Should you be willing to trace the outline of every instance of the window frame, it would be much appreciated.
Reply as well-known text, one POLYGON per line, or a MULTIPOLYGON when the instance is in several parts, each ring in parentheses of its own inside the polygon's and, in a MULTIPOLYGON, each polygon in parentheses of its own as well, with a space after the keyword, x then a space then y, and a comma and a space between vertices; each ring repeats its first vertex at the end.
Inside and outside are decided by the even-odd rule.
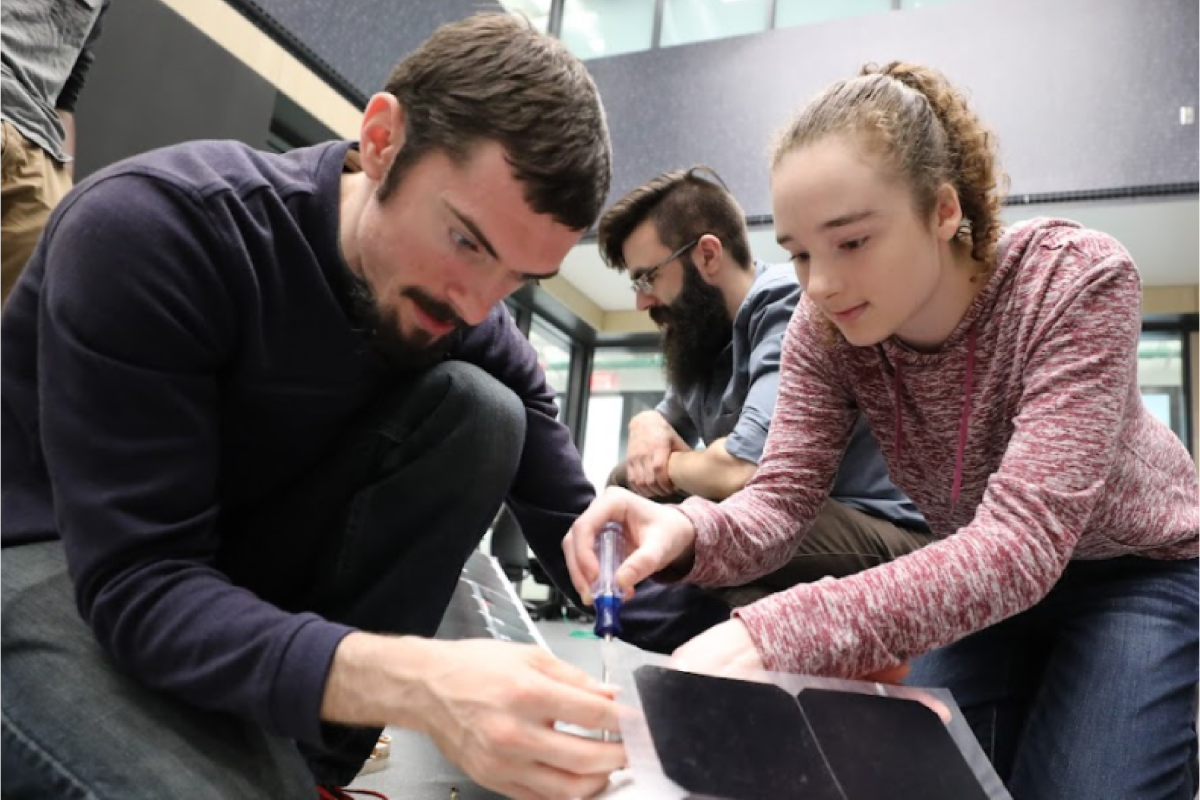
POLYGON ((1183 410, 1183 442, 1191 455, 1195 458, 1195 406, 1197 399, 1193 394, 1192 334, 1200 330, 1200 314, 1193 313, 1170 315, 1144 315, 1140 334, 1177 336, 1181 344, 1181 355, 1183 410))
MULTIPOLYGON (((653 16, 651 38, 649 50, 662 49, 662 34, 666 0, 654 0, 655 5, 653 16)), ((549 34, 561 40, 564 15, 565 0, 552 0, 547 30, 549 34)), ((776 30, 777 13, 779 0, 768 0, 766 11, 766 27, 758 33, 776 30)), ((903 0, 891 0, 889 10, 894 11, 908 10, 903 8, 903 0)), ((701 43, 710 39, 688 44, 701 43)), ((686 45, 682 43, 671 47, 686 45)))
POLYGON ((570 363, 567 394, 560 396, 560 421, 566 425, 576 446, 580 451, 586 423, 588 388, 592 359, 592 344, 595 339, 595 332, 575 315, 542 290, 531 286, 519 290, 504 301, 518 328, 528 341, 534 319, 558 335, 570 348, 570 363))

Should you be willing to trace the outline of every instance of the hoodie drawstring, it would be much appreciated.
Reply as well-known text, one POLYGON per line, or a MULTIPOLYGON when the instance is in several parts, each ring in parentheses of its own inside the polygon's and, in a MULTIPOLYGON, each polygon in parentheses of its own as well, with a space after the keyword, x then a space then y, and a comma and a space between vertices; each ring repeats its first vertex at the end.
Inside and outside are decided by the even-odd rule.
POLYGON ((972 406, 973 371, 976 343, 976 326, 972 324, 968 337, 968 349, 964 385, 964 396, 959 431, 955 470, 951 494, 952 506, 956 506, 961 487, 965 450, 968 434, 969 422, 972 406))
MULTIPOLYGON (((976 345, 976 328, 973 323, 969 330, 963 401, 958 434, 958 440, 951 494, 952 507, 956 506, 961 489, 965 452, 969 429, 969 423, 972 407, 973 375, 976 345)), ((903 382, 901 362, 896 361, 894 365, 894 374, 893 389, 895 412, 894 419, 894 460, 899 466, 903 439, 901 394, 903 382)))
POLYGON ((895 412, 894 417, 894 460, 899 466, 902 450, 902 407, 901 400, 902 378, 902 362, 897 360, 894 364, 893 396, 895 412))

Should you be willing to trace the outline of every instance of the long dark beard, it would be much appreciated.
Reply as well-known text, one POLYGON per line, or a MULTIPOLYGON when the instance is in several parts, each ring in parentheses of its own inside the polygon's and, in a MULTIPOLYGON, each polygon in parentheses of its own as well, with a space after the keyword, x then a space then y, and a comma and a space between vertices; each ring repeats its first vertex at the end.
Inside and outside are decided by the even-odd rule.
POLYGON ((723 297, 718 289, 704 282, 690 257, 683 260, 684 272, 683 285, 679 295, 669 306, 658 306, 650 310, 651 319, 661 328, 665 371, 670 385, 678 391, 686 391, 708 380, 712 373, 717 357, 732 339, 732 323, 723 297))
MULTIPOLYGON (((357 329, 365 336, 372 347, 392 366, 403 371, 418 371, 426 369, 445 359, 447 352, 457 338, 457 330, 435 339, 425 331, 419 330, 407 336, 402 332, 395 308, 381 306, 367 281, 347 269, 347 282, 351 316, 357 329)), ((455 321, 459 328, 466 326, 448 307, 415 288, 406 288, 402 293, 436 319, 455 321)))

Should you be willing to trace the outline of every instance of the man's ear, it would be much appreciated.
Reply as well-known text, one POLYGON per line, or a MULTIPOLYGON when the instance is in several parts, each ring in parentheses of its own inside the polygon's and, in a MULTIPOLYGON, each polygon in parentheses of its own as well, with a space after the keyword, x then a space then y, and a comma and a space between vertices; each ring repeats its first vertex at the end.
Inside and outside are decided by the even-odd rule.
POLYGON ((693 250, 693 261, 705 281, 711 284, 716 280, 722 263, 723 245, 720 239, 712 234, 704 234, 698 241, 693 250))
POLYGON ((370 180, 377 182, 382 181, 405 141, 404 112, 399 100, 392 94, 384 92, 371 96, 364 112, 360 133, 360 150, 362 171, 370 180))

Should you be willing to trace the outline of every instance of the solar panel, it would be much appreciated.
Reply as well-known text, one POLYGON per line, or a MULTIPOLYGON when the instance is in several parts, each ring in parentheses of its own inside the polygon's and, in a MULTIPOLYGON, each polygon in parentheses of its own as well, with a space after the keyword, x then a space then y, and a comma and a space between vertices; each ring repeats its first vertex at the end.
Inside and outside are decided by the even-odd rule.
MULTIPOLYGON (((634 733, 626 738, 636 775, 639 767, 656 761, 656 768, 684 793, 671 796, 713 800, 874 800, 885 797, 931 800, 980 800, 1007 796, 1001 788, 989 795, 945 721, 932 708, 916 699, 809 685, 800 687, 696 674, 645 663, 631 672, 647 737, 634 733), (646 739, 655 756, 651 762, 638 758, 636 750, 646 739)), ((790 680, 805 681, 801 676, 789 676, 790 680)))
POLYGON ((475 638, 486 638, 545 646, 545 641, 534 625, 513 585, 504 574, 497 560, 477 549, 467 560, 462 570, 453 595, 435 637, 449 640, 475 638))
POLYGON ((793 697, 774 685, 703 676, 685 672, 648 666, 637 669, 635 676, 653 743, 665 774, 688 792, 731 800, 754 800, 803 796, 815 800, 843 800, 793 697))

